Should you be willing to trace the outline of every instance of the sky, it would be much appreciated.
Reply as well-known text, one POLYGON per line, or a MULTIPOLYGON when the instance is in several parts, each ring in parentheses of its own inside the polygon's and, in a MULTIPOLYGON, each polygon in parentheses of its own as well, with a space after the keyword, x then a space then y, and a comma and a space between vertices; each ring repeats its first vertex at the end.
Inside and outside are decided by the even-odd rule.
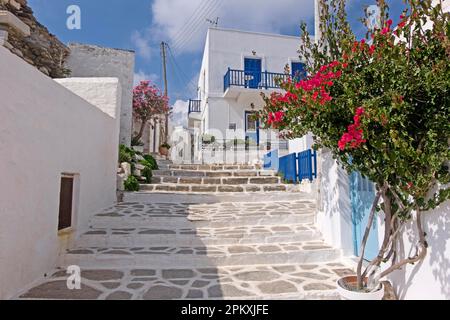
MULTIPOLYGON (((218 16, 218 27, 300 36, 299 26, 302 21, 306 22, 312 34, 314 26, 314 0, 27 0, 37 19, 64 43, 75 42, 93 44, 107 47, 136 50, 135 82, 149 79, 161 88, 163 87, 160 48, 161 41, 168 43, 169 49, 167 53, 168 85, 170 101, 173 108, 173 121, 175 125, 185 125, 187 118, 187 100, 196 97, 197 80, 201 64, 207 28, 212 25, 207 20, 215 21, 218 16), (69 16, 66 9, 72 5, 77 5, 81 12, 81 29, 69 30, 66 23, 69 16)), ((376 0, 348 0, 347 9, 352 28, 359 37, 364 37, 365 29, 359 20, 363 15, 363 6, 375 4, 376 0)), ((402 0, 388 0, 394 22, 398 20, 404 5, 402 0)))

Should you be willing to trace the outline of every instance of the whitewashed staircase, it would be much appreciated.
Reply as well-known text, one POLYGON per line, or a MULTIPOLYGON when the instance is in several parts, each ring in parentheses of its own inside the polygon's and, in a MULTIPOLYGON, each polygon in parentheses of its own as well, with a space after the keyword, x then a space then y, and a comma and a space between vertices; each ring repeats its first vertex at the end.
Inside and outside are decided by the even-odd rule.
MULTIPOLYGON (((58 280, 63 284, 64 267, 77 264, 83 270, 92 294, 89 298, 180 299, 331 299, 337 298, 334 284, 338 275, 349 271, 340 262, 340 252, 324 243, 314 226, 316 206, 312 196, 302 193, 266 192, 261 189, 250 194, 218 196, 188 194, 184 191, 166 191, 164 196, 155 192, 131 193, 124 195, 126 201, 97 214, 91 219, 89 229, 82 233, 78 239, 75 247, 62 256, 60 263, 61 270, 27 293, 21 298, 53 298, 65 290, 55 287, 58 280)), ((276 185, 283 185, 273 172, 264 172, 258 167, 213 166, 173 166, 169 164, 154 176, 161 177, 161 185, 171 184, 184 185, 183 177, 201 179, 202 185, 208 178, 221 179, 216 188, 226 184, 226 179, 245 177, 248 182, 237 185, 252 185, 251 179, 277 179, 276 185), (176 178, 177 182, 164 182, 167 177, 176 178)), ((74 298, 70 291, 65 298, 74 298)))

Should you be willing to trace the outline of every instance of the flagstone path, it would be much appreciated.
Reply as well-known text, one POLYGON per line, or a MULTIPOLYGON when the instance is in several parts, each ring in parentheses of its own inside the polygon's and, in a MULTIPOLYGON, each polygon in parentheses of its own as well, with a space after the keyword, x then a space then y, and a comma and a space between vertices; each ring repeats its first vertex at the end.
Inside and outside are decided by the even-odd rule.
MULTIPOLYGON (((262 191, 259 196, 235 198, 231 193, 227 196, 235 201, 201 201, 201 196, 187 198, 195 201, 190 203, 185 201, 186 195, 180 198, 175 191, 168 202, 157 202, 158 194, 152 191, 146 194, 127 194, 125 201, 103 211, 92 217, 89 229, 83 231, 75 245, 62 256, 58 267, 45 278, 39 280, 34 287, 19 295, 20 299, 277 299, 337 299, 335 283, 338 277, 353 272, 340 262, 340 252, 324 243, 314 225, 316 209, 315 201, 309 195, 298 192, 286 199, 287 192, 271 193, 270 199, 262 191), (68 290, 66 268, 69 264, 81 267, 81 290, 68 290)), ((247 172, 252 168, 245 166, 241 169, 247 172)), ((218 175, 224 168, 215 169, 218 175)), ((182 170, 187 168, 179 167, 173 170, 182 170)))

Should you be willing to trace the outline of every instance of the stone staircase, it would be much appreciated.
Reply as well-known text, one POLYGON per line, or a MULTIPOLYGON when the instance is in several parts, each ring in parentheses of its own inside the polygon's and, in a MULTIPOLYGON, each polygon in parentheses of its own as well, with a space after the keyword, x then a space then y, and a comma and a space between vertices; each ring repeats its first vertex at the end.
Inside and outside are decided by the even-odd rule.
POLYGON ((160 170, 153 171, 152 184, 142 184, 140 190, 144 192, 178 192, 201 193, 233 193, 276 192, 282 191, 287 192, 299 192, 299 186, 284 183, 282 178, 278 176, 276 172, 272 170, 262 170, 261 166, 257 165, 238 164, 232 165, 178 165, 166 164, 160 166, 160 170))
MULTIPOLYGON (((230 194, 225 196, 191 195, 185 192, 147 193, 130 193, 125 195, 125 201, 92 216, 89 229, 84 231, 77 240, 75 247, 62 256, 58 269, 22 295, 22 299, 243 299, 336 299, 335 282, 339 276, 352 272, 340 263, 341 252, 324 243, 314 225, 316 210, 316 205, 311 196, 303 193, 274 192, 268 193, 261 190, 247 195, 230 194), (82 271, 82 290, 67 290, 65 267, 76 264, 82 271)), ((273 172, 264 172, 256 167, 238 166, 176 166, 169 164, 154 175, 161 178, 161 185, 173 183, 182 186, 184 177, 201 179, 202 184, 209 178, 225 180, 244 177, 248 183, 255 178, 274 178, 281 184, 273 172), (176 178, 177 182, 163 182, 168 177, 176 178), (225 175, 216 177, 207 176, 213 172, 225 175)))

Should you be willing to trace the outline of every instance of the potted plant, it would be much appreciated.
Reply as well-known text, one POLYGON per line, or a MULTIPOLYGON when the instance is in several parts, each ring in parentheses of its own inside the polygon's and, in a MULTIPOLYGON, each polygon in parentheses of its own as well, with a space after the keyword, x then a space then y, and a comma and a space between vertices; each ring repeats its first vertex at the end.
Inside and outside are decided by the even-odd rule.
POLYGON ((164 156, 168 156, 169 152, 169 149, 172 147, 166 142, 162 144, 159 148, 159 153, 164 156))
POLYGON ((309 77, 299 81, 290 79, 279 83, 286 93, 275 92, 269 97, 263 96, 266 105, 258 115, 266 128, 279 128, 281 134, 292 138, 301 137, 312 131, 315 138, 315 148, 325 148, 331 151, 338 163, 350 173, 356 170, 375 184, 376 194, 368 218, 368 223, 363 236, 356 276, 339 278, 337 285, 342 297, 348 299, 382 299, 383 289, 380 280, 409 264, 417 264, 427 256, 428 244, 423 219, 427 212, 450 198, 450 172, 448 162, 450 158, 450 102, 448 93, 450 89, 450 66, 448 62, 450 49, 449 14, 443 12, 440 3, 433 5, 431 0, 411 0, 409 9, 404 11, 397 26, 389 19, 387 7, 382 0, 378 1, 381 11, 381 27, 369 30, 366 39, 358 40, 352 32, 346 19, 345 0, 331 2, 320 0, 321 9, 321 31, 322 37, 317 45, 312 43, 305 24, 302 28, 301 59, 307 62, 309 77), (366 245, 377 213, 384 221, 384 234, 377 256, 363 268, 366 245), (412 248, 404 248, 401 244, 407 224, 416 229, 408 235, 416 238, 412 248))

